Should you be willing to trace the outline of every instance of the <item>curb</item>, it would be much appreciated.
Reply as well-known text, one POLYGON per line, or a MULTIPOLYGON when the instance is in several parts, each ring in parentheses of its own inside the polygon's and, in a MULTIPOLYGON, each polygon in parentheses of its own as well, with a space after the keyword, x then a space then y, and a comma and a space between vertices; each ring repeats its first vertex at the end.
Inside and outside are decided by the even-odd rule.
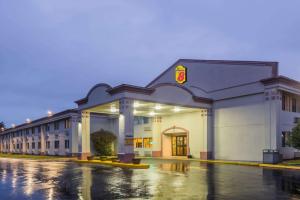
POLYGON ((144 157, 141 159, 153 159, 164 160, 168 160, 187 161, 194 161, 202 163, 220 164, 237 165, 246 166, 250 166, 264 168, 284 169, 293 170, 300 170, 300 166, 290 166, 278 164, 279 165, 273 164, 265 164, 253 162, 249 162, 233 161, 215 160, 203 160, 197 159, 179 158, 158 158, 144 157))
POLYGON ((181 158, 163 158, 155 157, 157 158, 145 157, 141 157, 141 159, 151 159, 164 160, 168 160, 185 161, 194 161, 202 163, 206 163, 219 164, 224 164, 237 165, 252 166, 256 166, 258 167, 260 163, 253 162, 249 162, 233 161, 216 160, 203 160, 197 159, 181 158))
POLYGON ((146 164, 136 164, 126 163, 122 163, 107 161, 102 161, 94 160, 90 161, 84 160, 78 160, 74 162, 77 162, 75 163, 86 164, 93 164, 106 165, 118 167, 123 168, 140 169, 147 169, 151 166, 150 165, 146 164))
POLYGON ((259 167, 269 168, 284 169, 299 170, 300 170, 300 167, 294 166, 279 165, 267 164, 259 164, 259 167))

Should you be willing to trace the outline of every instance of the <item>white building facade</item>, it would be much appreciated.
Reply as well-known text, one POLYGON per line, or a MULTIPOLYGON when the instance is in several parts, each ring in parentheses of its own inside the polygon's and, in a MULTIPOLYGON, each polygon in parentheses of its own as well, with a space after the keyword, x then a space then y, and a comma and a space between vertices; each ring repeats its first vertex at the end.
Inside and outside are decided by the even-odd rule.
POLYGON ((46 117, 42 118, 8 129, 1 133, 0 138, 0 149, 2 153, 30 154, 37 155, 46 155, 69 156, 73 156, 78 154, 78 120, 79 116, 76 110, 68 110, 46 117))
MULTIPOLYGON (((84 98, 76 101, 78 106, 73 129, 71 129, 73 139, 70 144, 77 146, 71 153, 78 154, 83 160, 94 153, 90 137, 92 133, 102 129, 113 132, 118 138, 114 149, 122 162, 128 162, 135 156, 146 156, 161 157, 184 156, 203 159, 242 160, 243 161, 263 161, 263 150, 279 151, 284 159, 291 159, 298 156, 298 150, 288 146, 287 138, 292 129, 300 120, 300 82, 278 75, 278 62, 239 61, 209 60, 200 60, 180 59, 145 87, 126 85, 120 85, 115 87, 105 84, 99 84, 93 87, 84 98)), ((5 135, 17 130, 7 130, 2 134, 1 152, 7 152, 7 139, 5 135)))

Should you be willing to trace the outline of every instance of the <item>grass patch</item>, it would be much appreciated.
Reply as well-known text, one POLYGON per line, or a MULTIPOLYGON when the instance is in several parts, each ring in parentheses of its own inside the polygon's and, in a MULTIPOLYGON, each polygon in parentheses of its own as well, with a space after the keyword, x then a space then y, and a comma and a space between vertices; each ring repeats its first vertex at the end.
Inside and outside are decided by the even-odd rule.
POLYGON ((300 160, 288 160, 281 163, 284 165, 299 165, 300 167, 300 160))
POLYGON ((35 155, 19 154, 0 154, 0 158, 8 158, 23 159, 40 160, 53 160, 66 159, 66 158, 70 159, 71 157, 55 156, 39 155, 35 155))

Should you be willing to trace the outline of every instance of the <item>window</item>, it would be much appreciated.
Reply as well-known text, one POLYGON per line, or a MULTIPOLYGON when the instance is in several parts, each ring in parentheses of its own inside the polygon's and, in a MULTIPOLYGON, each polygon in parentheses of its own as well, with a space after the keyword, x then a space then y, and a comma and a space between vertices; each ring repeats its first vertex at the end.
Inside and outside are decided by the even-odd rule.
POLYGON ((65 148, 68 149, 69 149, 69 140, 65 140, 65 148))
POLYGON ((29 133, 29 129, 26 129, 26 135, 30 134, 29 133))
POLYGON ((289 141, 290 132, 282 132, 282 147, 289 147, 290 146, 289 141))
POLYGON ((55 149, 58 149, 59 147, 59 141, 55 141, 55 149))
POLYGON ((35 142, 32 142, 32 149, 35 149, 35 142))
POLYGON ((147 117, 143 117, 143 122, 144 124, 148 124, 149 122, 149 118, 147 117))
POLYGON ((50 131, 50 125, 48 124, 46 124, 45 127, 46 132, 50 131))
POLYGON ((29 143, 27 143, 27 149, 29 149, 29 143))
POLYGON ((41 149, 41 142, 38 142, 38 149, 41 149))
POLYGON ((150 120, 148 117, 143 117, 138 116, 134 117, 134 124, 137 125, 148 124, 150 120))
POLYGON ((292 112, 297 112, 297 103, 296 98, 292 98, 292 112))
POLYGON ((152 138, 143 138, 143 144, 144 148, 152 148, 152 138))
POLYGON ((55 121, 57 122, 54 122, 54 130, 58 130, 59 128, 59 121, 55 121))
POLYGON ((31 131, 32 131, 32 134, 35 134, 35 128, 33 127, 31 131))
POLYGON ((66 129, 71 127, 70 119, 66 119, 64 122, 64 126, 66 129))
POLYGON ((293 112, 297 112, 297 100, 296 98, 291 96, 287 94, 283 94, 282 97, 282 110, 284 111, 293 112))
POLYGON ((134 140, 134 144, 135 148, 143 148, 143 143, 142 138, 135 138, 134 140))
POLYGON ((282 95, 282 110, 285 111, 286 109, 286 95, 282 95))
POLYGON ((41 131, 41 126, 38 126, 38 133, 42 132, 41 131))
POLYGON ((46 148, 49 149, 50 149, 50 141, 47 141, 46 144, 46 148))
POLYGON ((19 149, 19 144, 17 144, 17 149, 19 149))

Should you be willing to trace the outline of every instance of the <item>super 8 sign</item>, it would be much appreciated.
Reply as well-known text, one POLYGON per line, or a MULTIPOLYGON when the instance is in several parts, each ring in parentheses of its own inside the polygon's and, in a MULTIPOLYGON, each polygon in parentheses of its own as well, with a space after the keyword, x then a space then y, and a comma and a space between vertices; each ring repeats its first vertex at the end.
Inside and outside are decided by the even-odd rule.
POLYGON ((177 83, 182 84, 186 82, 187 80, 187 68, 181 65, 180 65, 176 67, 175 72, 175 79, 177 83))

